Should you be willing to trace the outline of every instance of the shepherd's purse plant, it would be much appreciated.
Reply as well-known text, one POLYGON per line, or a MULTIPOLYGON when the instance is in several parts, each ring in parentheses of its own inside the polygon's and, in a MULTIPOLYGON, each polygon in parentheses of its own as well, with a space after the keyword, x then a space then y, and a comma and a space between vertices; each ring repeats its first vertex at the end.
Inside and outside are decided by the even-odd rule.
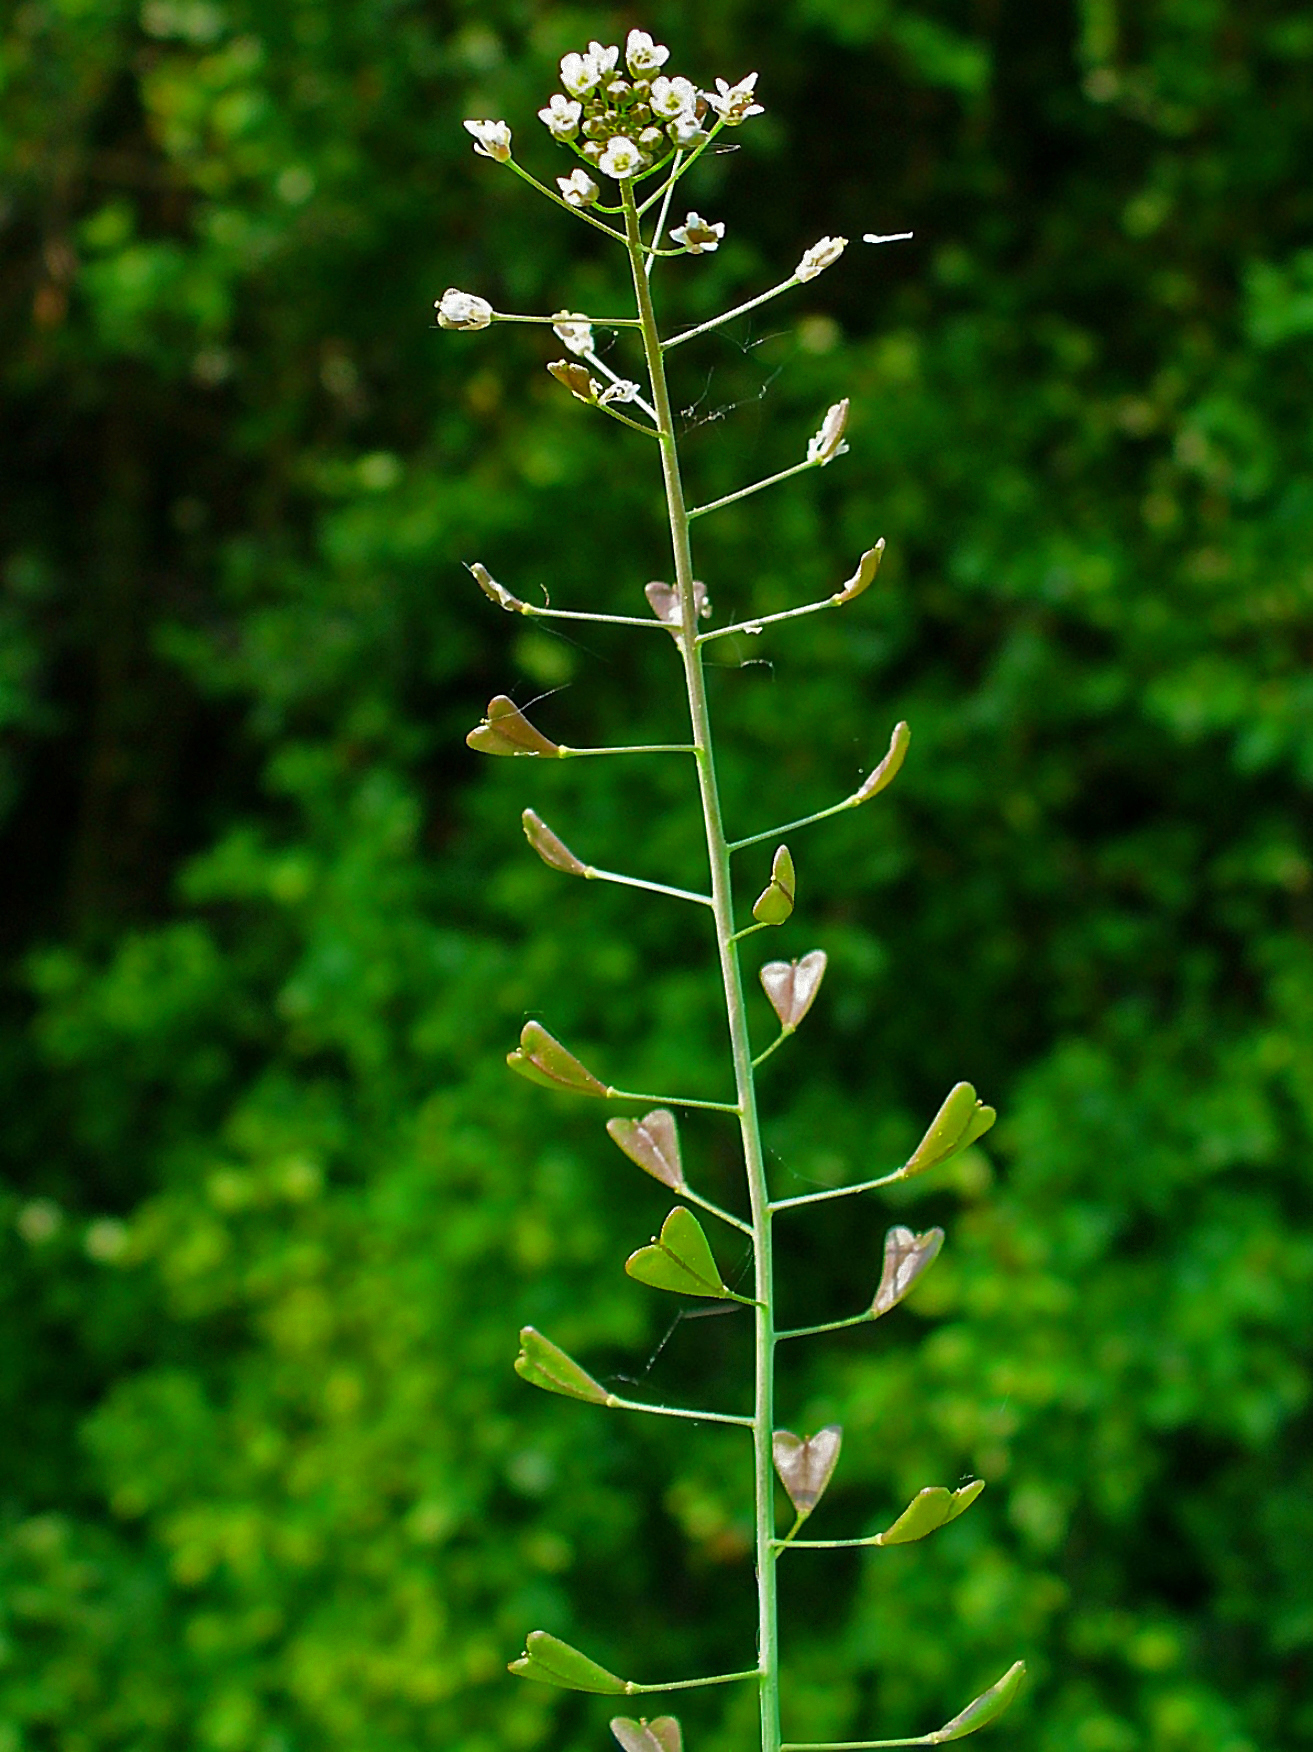
MULTIPOLYGON (((663 258, 714 253, 726 228, 692 210, 670 225, 675 193, 716 139, 760 114, 755 73, 710 91, 665 70, 670 51, 636 28, 623 49, 594 42, 560 61, 561 90, 538 113, 549 134, 577 160, 552 188, 515 160, 510 127, 502 120, 466 120, 476 153, 507 169, 626 253, 634 294, 633 314, 604 316, 564 309, 548 316, 501 313, 480 296, 451 287, 436 304, 443 329, 480 330, 500 321, 548 325, 566 350, 547 370, 581 402, 655 445, 669 522, 674 581, 646 585, 651 617, 540 606, 518 598, 479 562, 469 568, 488 597, 509 613, 552 620, 617 624, 669 638, 682 668, 690 729, 687 743, 580 749, 555 743, 506 695, 495 697, 467 742, 488 755, 554 760, 611 755, 666 755, 691 761, 704 822, 710 891, 695 892, 591 866, 530 808, 522 818, 529 844, 546 864, 565 874, 647 890, 711 910, 735 1093, 724 1102, 638 1093, 609 1086, 534 1020, 527 1023, 507 1063, 521 1075, 548 1088, 640 1110, 608 1121, 607 1131, 622 1152, 679 1198, 652 1242, 631 1254, 624 1269, 638 1282, 678 1296, 747 1304, 755 1326, 753 1415, 645 1403, 613 1393, 544 1334, 526 1326, 515 1368, 531 1385, 599 1407, 743 1428, 753 1453, 757 1650, 742 1671, 664 1680, 621 1678, 543 1628, 531 1630, 510 1670, 525 1680, 627 1698, 738 1682, 756 1687, 762 1752, 841 1752, 947 1743, 985 1726, 1005 1709, 1023 1681, 1021 1661, 943 1726, 915 1738, 812 1744, 786 1740, 781 1719, 777 1573, 780 1562, 799 1547, 891 1546, 921 1539, 965 1512, 985 1487, 978 1479, 953 1490, 930 1484, 883 1532, 822 1542, 798 1537, 840 1461, 842 1430, 832 1425, 803 1438, 774 1422, 776 1347, 882 1318, 900 1302, 939 1253, 944 1232, 893 1226, 886 1235, 882 1271, 871 1303, 847 1319, 785 1331, 776 1327, 772 1232, 777 1216, 805 1217, 807 1206, 904 1181, 946 1161, 982 1136, 996 1117, 967 1082, 954 1086, 908 1160, 877 1179, 787 1198, 771 1198, 755 1086, 757 1068, 799 1028, 815 1000, 827 968, 824 950, 760 967, 759 978, 780 1025, 777 1036, 754 1054, 745 1002, 742 945, 791 917, 796 897, 795 863, 783 836, 872 801, 897 777, 909 745, 908 725, 896 724, 886 753, 857 790, 832 806, 779 827, 731 840, 723 820, 703 665, 708 643, 855 602, 876 578, 884 541, 863 552, 851 576, 824 599, 729 626, 710 628, 708 591, 695 577, 691 535, 695 520, 843 455, 848 401, 830 406, 797 464, 704 505, 687 504, 666 370, 670 351, 818 276, 843 256, 846 238, 822 236, 781 283, 712 319, 663 337, 653 295, 654 270, 663 258), (750 1216, 748 1222, 708 1201, 685 1179, 674 1108, 701 1108, 724 1114, 739 1127, 750 1216), (751 1239, 753 1293, 741 1296, 727 1285, 693 1205, 751 1239), (766 843, 775 845, 768 878, 741 925, 730 871, 734 856, 766 843), (641 347, 646 383, 619 374, 599 356, 594 330, 630 331, 641 347), (791 1526, 777 1520, 776 1477, 794 1511, 791 1526)), ((617 1716, 610 1725, 624 1752, 682 1752, 676 1718, 617 1716)))

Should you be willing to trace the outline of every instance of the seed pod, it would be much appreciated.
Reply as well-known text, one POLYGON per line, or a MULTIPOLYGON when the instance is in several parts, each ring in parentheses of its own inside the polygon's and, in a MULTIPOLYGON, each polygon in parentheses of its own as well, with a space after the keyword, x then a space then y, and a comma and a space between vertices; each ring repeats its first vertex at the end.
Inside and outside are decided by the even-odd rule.
POLYGON ((616 1117, 607 1122, 606 1129, 611 1138, 626 1155, 646 1172, 675 1191, 681 1192, 685 1187, 675 1116, 667 1110, 658 1108, 639 1120, 616 1117))
POLYGON ((890 1228, 885 1239, 882 1274, 872 1305, 872 1316, 877 1318, 888 1312, 904 1298, 919 1277, 933 1262, 942 1248, 945 1233, 937 1226, 919 1235, 901 1225, 890 1228))
POLYGON ((552 1036, 536 1022, 528 1022, 521 1031, 519 1047, 507 1055, 507 1063, 512 1069, 529 1080, 550 1088, 596 1097, 606 1097, 608 1089, 552 1036))
POLYGON ((543 1631, 533 1631, 528 1634, 524 1655, 509 1665, 509 1672, 565 1689, 602 1694, 623 1694, 629 1689, 628 1684, 568 1644, 543 1631))
POLYGON ((721 1278, 704 1231, 697 1219, 686 1207, 678 1206, 671 1211, 664 1223, 659 1237, 630 1256, 625 1265, 626 1273, 640 1282, 675 1293, 724 1300, 729 1294, 721 1278))
POLYGON ((572 360, 557 360, 548 364, 547 369, 551 375, 571 391, 576 398, 591 405, 597 402, 602 387, 582 363, 572 360))
POLYGON ((842 1426, 830 1425, 805 1440, 785 1429, 773 1432, 772 1451, 776 1470, 798 1515, 805 1518, 813 1511, 827 1487, 838 1460, 842 1438, 842 1426))
POLYGON ((952 1492, 943 1487, 929 1487, 922 1489, 898 1518, 878 1539, 879 1545, 886 1546, 916 1541, 954 1520, 968 1509, 985 1489, 984 1480, 976 1480, 952 1492))
POLYGON ((865 591, 873 581, 878 571, 885 549, 885 541, 882 536, 873 548, 863 553, 856 570, 831 600, 837 605, 853 601, 865 591))
POLYGON ((978 1100, 974 1088, 963 1081, 951 1090, 917 1148, 899 1171, 900 1177, 908 1177, 926 1171, 958 1153, 989 1130, 996 1120, 996 1111, 978 1100))
POLYGON ((611 1731, 625 1752, 682 1752, 682 1737, 679 1723, 675 1717, 663 1716, 649 1721, 645 1718, 635 1721, 629 1718, 614 1718, 610 1723, 611 1731))
POLYGON ((597 1404, 607 1404, 609 1396, 605 1389, 566 1353, 530 1326, 520 1330, 521 1351, 514 1364, 515 1370, 525 1381, 547 1391, 597 1404))
POLYGON ((496 604, 509 612, 524 613, 526 605, 494 579, 480 562, 470 563, 467 568, 486 595, 496 604))
MULTIPOLYGON (((652 580, 645 587, 645 595, 657 619, 677 632, 681 629, 682 624, 678 592, 674 586, 659 580, 652 580)), ((705 619, 710 617, 712 610, 706 586, 700 580, 693 580, 693 593, 696 618, 705 619)))
POLYGON ((559 757, 561 749, 533 726, 512 700, 503 694, 490 700, 484 721, 466 736, 467 746, 478 751, 501 756, 520 756, 559 757))
POLYGON ((775 1010, 786 1033, 792 1033, 805 1017, 818 992, 827 967, 827 958, 824 951, 816 949, 799 960, 770 962, 761 968, 759 977, 770 1003, 775 1010))
POLYGON ((522 825, 529 843, 543 861, 551 867, 574 875, 585 875, 587 867, 573 854, 532 809, 526 808, 522 814, 522 825))
POLYGON ((793 861, 787 847, 781 845, 774 855, 770 883, 753 905, 753 918, 760 923, 773 926, 782 925, 793 913, 796 896, 796 876, 793 861))
POLYGON ((1019 1690, 1026 1673, 1025 1661, 1017 1661, 996 1683, 978 1697, 948 1723, 926 1737, 926 1744, 938 1745, 965 1737, 997 1718, 1011 1703, 1019 1690))
POLYGON ((888 752, 855 794, 855 801, 859 803, 869 800, 888 786, 898 774, 904 761, 910 740, 910 728, 906 722, 900 722, 893 730, 888 752))

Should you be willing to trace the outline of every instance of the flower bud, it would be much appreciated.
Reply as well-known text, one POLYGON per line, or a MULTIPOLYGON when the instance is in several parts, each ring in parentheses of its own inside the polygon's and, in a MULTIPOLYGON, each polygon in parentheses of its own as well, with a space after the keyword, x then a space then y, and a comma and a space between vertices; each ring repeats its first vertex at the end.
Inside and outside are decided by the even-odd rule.
POLYGON ((832 405, 828 410, 820 428, 809 442, 807 457, 808 462, 824 465, 846 451, 847 447, 843 440, 849 412, 849 399, 845 398, 840 402, 832 405))
MULTIPOLYGON (((585 357, 592 352, 594 343, 591 323, 583 314, 562 310, 555 313, 553 321, 553 332, 567 347, 571 352, 581 357, 585 357)), ((583 172, 575 171, 574 176, 583 176, 583 172)), ((567 179, 557 179, 563 183, 567 179)))
POLYGON ((840 257, 847 245, 847 238, 825 236, 805 252, 794 272, 794 277, 801 282, 807 282, 815 278, 826 268, 840 257))
POLYGON ((463 126, 474 137, 474 149, 476 154, 488 157, 498 162, 507 162, 511 155, 511 130, 506 122, 499 120, 465 120, 463 126))
POLYGON ((493 307, 480 297, 449 287, 435 304, 439 326, 448 330, 480 330, 489 326, 493 317, 493 307))

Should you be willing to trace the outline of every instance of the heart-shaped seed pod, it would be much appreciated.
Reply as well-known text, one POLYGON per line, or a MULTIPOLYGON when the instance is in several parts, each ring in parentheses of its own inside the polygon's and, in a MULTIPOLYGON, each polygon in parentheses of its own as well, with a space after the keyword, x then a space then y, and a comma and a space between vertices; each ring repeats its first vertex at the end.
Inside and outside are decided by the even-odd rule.
POLYGON ((667 1109, 657 1109, 638 1120, 618 1117, 607 1121, 607 1133, 621 1150, 644 1171, 677 1192, 683 1191, 685 1185, 675 1118, 667 1109))
POLYGON ((863 783, 855 795, 855 801, 859 803, 869 800, 888 786, 897 775, 904 761, 910 740, 910 728, 906 722, 900 722, 894 728, 886 755, 863 783))
POLYGON ((543 861, 551 867, 574 875, 584 875, 587 868, 552 831, 530 807, 522 812, 522 825, 529 843, 543 861))
POLYGON ((888 1231, 885 1239, 882 1274, 872 1306, 872 1315, 877 1318, 888 1312, 905 1297, 921 1274, 931 1265, 941 1249, 944 1239, 943 1229, 934 1227, 919 1236, 905 1226, 894 1226, 888 1231))
POLYGON ((500 695, 490 701, 484 721, 466 736, 468 747, 481 752, 502 756, 520 756, 559 757, 560 748, 535 728, 508 696, 500 695))
POLYGON ((796 875, 792 858, 786 846, 780 846, 774 854, 770 882, 753 906, 753 917, 758 923, 774 926, 783 924, 793 913, 796 896, 796 875))
MULTIPOLYGON (((681 629, 682 623, 678 593, 674 586, 654 579, 645 586, 645 595, 657 619, 677 633, 681 629)), ((706 586, 700 581, 694 580, 693 587, 695 614, 698 619, 710 618, 712 610, 706 586)))
POLYGON ((600 1694, 623 1694, 629 1689, 628 1684, 568 1644, 544 1631, 529 1632, 524 1654, 509 1666, 509 1672, 561 1688, 600 1694))
POLYGON ((515 1371, 527 1382, 547 1391, 597 1404, 607 1404, 610 1397, 605 1389, 562 1350, 530 1326, 520 1330, 521 1351, 514 1363, 515 1371))
POLYGON ((626 1274, 645 1284, 675 1293, 715 1299, 728 1299, 730 1294, 722 1280, 706 1235, 696 1217, 681 1205, 670 1212, 657 1239, 630 1256, 625 1265, 626 1274))
POLYGON ((916 1541, 956 1519, 977 1499, 985 1487, 984 1481, 976 1480, 951 1492, 943 1487, 929 1487, 922 1489, 898 1518, 877 1540, 880 1545, 888 1546, 916 1541))
POLYGON ((625 1752, 682 1752, 682 1738, 680 1725, 676 1718, 664 1715, 649 1722, 644 1718, 637 1721, 627 1718, 614 1718, 610 1723, 611 1731, 625 1752))
POLYGON ((772 1440, 773 1457, 776 1470, 798 1515, 805 1518, 813 1511, 827 1487, 838 1460, 842 1438, 842 1426, 830 1425, 805 1440, 785 1429, 774 1432, 772 1440))
POLYGON ((818 992, 826 970, 827 958, 824 951, 815 950, 798 960, 790 962, 778 961, 767 964, 760 969, 760 980, 768 998, 779 1018, 784 1032, 791 1033, 797 1028, 810 1008, 818 992))
POLYGON ((885 549, 885 540, 881 537, 876 546, 862 554, 857 569, 831 600, 836 606, 850 602, 862 594, 872 583, 878 571, 885 549))
POLYGON ((920 1143, 899 1172, 900 1177, 910 1177, 935 1166, 961 1151, 989 1130, 996 1118, 995 1110, 979 1101, 973 1086, 962 1081, 949 1093, 920 1143))
POLYGON ((944 1744, 967 1736, 997 1718, 1009 1705, 1016 1695, 1025 1677, 1026 1665, 1024 1661, 1017 1661, 1000 1680, 979 1696, 947 1724, 927 1736, 924 1743, 932 1745, 944 1744))
POLYGON ((608 1089, 537 1022, 529 1022, 521 1031, 519 1047, 507 1055, 507 1063, 512 1069, 529 1080, 550 1088, 596 1097, 606 1097, 608 1089))

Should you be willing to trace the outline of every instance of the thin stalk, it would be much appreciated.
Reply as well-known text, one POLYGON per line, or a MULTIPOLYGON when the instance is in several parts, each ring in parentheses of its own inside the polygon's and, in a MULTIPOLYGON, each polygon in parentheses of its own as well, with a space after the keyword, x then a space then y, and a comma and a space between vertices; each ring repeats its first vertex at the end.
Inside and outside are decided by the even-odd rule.
POLYGON ((777 1548, 782 1549, 787 1545, 794 1549, 808 1549, 823 1550, 879 1546, 884 1543, 882 1535, 870 1536, 836 1540, 787 1540, 777 1542, 777 1548))
MULTIPOLYGON (((567 319, 560 313, 552 315, 540 315, 509 313, 494 311, 491 320, 496 323, 511 323, 555 325, 567 319)), ((605 318, 586 316, 581 313, 573 318, 576 322, 585 321, 594 326, 605 328, 636 328, 640 326, 637 318, 605 318)))
MULTIPOLYGON (((763 1065, 795 1030, 782 1030, 775 1040, 752 1060, 754 1070, 763 1065)), ((772 1210, 779 1208, 772 1204, 772 1210)))
POLYGON ((708 1212, 727 1224, 751 1237, 753 1233, 751 1224, 744 1221, 693 1190, 685 1184, 679 1188, 679 1195, 708 1212))
POLYGON ((722 314, 674 336, 663 343, 664 350, 668 351, 758 307, 800 283, 795 274, 788 279, 754 298, 722 314))
POLYGON ((859 799, 855 794, 841 802, 804 817, 731 843, 729 850, 735 852, 765 841, 773 839, 830 818, 858 805, 859 799))
POLYGON ((754 1428, 754 1420, 750 1417, 719 1413, 710 1411, 658 1406, 630 1400, 614 1394, 608 1394, 606 1402, 607 1407, 693 1421, 710 1422, 750 1428, 754 1428))
POLYGON ((786 611, 782 611, 722 627, 699 635, 699 643, 704 644, 729 636, 741 634, 757 635, 767 626, 809 615, 837 605, 837 598, 831 597, 786 611))
MULTIPOLYGON (((657 217, 652 236, 652 245, 658 245, 666 225, 671 201, 679 172, 679 166, 682 153, 677 151, 674 157, 674 167, 665 189, 665 195, 657 217)), ((646 272, 650 281, 655 258, 650 256, 646 265, 646 272)))
POLYGON ((871 1310, 867 1309, 858 1315, 835 1321, 797 1329, 789 1329, 777 1333, 777 1342, 798 1338, 819 1335, 867 1323, 876 1318, 871 1310))
POLYGON ((608 1086, 605 1093, 608 1099, 631 1101, 660 1106, 691 1108, 740 1115, 739 1105, 670 1095, 627 1091, 608 1086))
POLYGON ((660 621, 638 617, 581 611, 559 610, 532 605, 527 603, 512 611, 536 618, 552 619, 613 624, 634 627, 650 627, 660 630, 666 630, 660 621))
POLYGON ((714 904, 709 896, 672 886, 585 866, 582 875, 589 880, 600 880, 680 899, 710 907, 714 904))
POLYGON ((632 1695, 684 1690, 711 1686, 760 1677, 760 1671, 756 1668, 747 1671, 657 1684, 643 1684, 627 1682, 626 1693, 632 1695))
POLYGON ((673 753, 696 753, 695 745, 675 744, 655 744, 651 745, 629 745, 616 747, 580 748, 558 745, 557 756, 562 759, 632 754, 673 753))
POLYGON ((709 706, 701 653, 698 648, 689 512, 684 497, 672 405, 664 369, 662 342, 646 271, 639 216, 631 186, 623 188, 626 239, 659 434, 664 483, 681 620, 680 655, 683 663, 709 861, 717 943, 735 1079, 754 1240, 754 1478, 755 1564, 757 1577, 760 1740, 762 1752, 781 1752, 777 1583, 772 1544, 775 1535, 772 1436, 774 1421, 774 1318, 771 1214, 742 978, 736 945, 728 841, 724 830, 712 745, 709 706))
POLYGON ((799 463, 721 498, 690 510, 686 514, 690 521, 736 502, 790 478, 800 473, 823 465, 820 460, 807 459, 799 463))
MULTIPOLYGON (((587 353, 581 355, 587 364, 595 368, 613 383, 624 381, 595 351, 590 349, 587 353)), ((640 396, 634 398, 634 405, 639 407, 655 422, 655 412, 647 401, 640 396)), ((648 430, 640 426, 640 430, 648 430)))
POLYGON ((851 1185, 774 1201, 772 1208, 775 1212, 863 1193, 881 1188, 905 1177, 901 1168, 881 1177, 851 1185))

